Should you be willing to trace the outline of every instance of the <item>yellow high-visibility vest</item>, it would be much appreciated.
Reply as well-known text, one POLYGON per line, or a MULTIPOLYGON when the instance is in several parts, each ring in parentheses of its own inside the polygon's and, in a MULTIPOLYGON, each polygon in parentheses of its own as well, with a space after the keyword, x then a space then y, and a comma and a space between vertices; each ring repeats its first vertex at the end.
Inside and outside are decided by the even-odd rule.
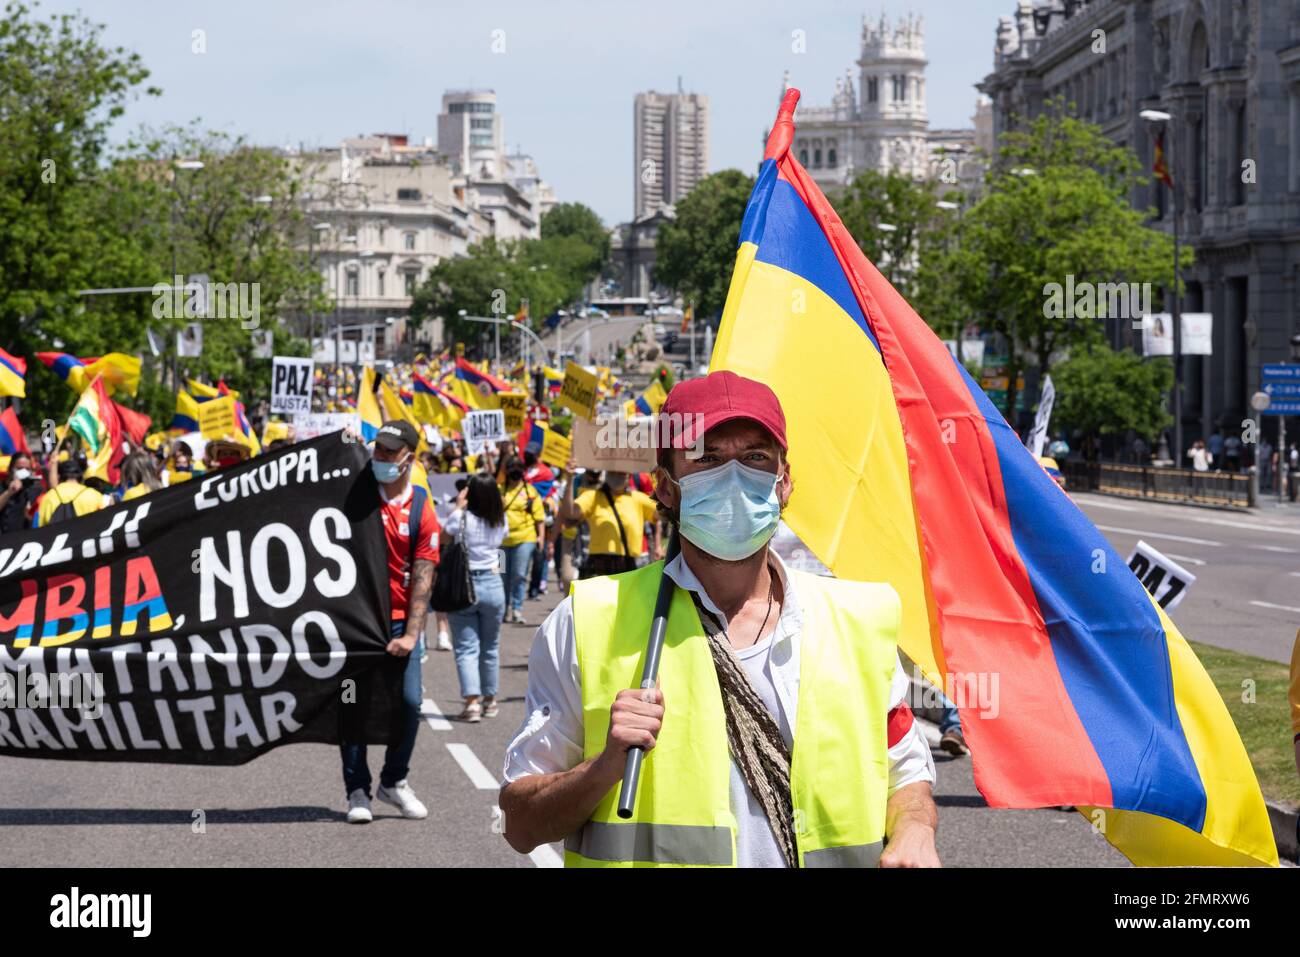
MULTIPOLYGON (((887 717, 901 611, 899 596, 888 584, 848 582, 789 571, 803 614, 799 669, 800 681, 790 774, 799 863, 804 867, 875 866, 882 848, 888 790, 887 717)), ((656 745, 645 757, 632 819, 617 818, 618 784, 603 798, 585 825, 566 840, 565 866, 734 866, 737 823, 729 801, 730 762, 722 697, 704 630, 689 593, 678 587, 672 601, 659 673, 666 711, 656 745)), ((571 593, 582 690, 585 758, 594 758, 605 748, 611 704, 619 690, 637 687, 663 564, 658 562, 632 572, 575 582, 571 593)))

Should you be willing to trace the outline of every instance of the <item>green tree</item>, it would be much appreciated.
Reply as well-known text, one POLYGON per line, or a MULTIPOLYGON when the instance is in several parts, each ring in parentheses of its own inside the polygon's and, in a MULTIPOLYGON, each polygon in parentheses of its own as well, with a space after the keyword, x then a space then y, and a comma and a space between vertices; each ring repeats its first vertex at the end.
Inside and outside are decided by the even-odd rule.
MULTIPOLYGON (((0 17, 0 341, 10 352, 30 357, 36 350, 81 349, 79 337, 67 336, 62 347, 46 324, 70 330, 100 322, 106 330, 120 331, 139 319, 138 303, 119 298, 90 305, 77 291, 95 286, 123 284, 148 262, 152 237, 123 228, 137 218, 139 196, 123 195, 120 183, 104 168, 109 128, 133 96, 157 94, 156 88, 142 86, 149 74, 136 54, 102 44, 102 27, 75 13, 41 17, 23 3, 8 3, 0 17)), ((71 392, 53 377, 31 370, 23 417, 29 428, 63 411, 71 392)))
POLYGON ((657 236, 655 275, 657 281, 679 293, 683 299, 694 302, 697 316, 705 317, 720 313, 723 307, 735 261, 743 216, 754 185, 754 178, 736 170, 724 170, 702 179, 692 191, 676 204, 674 218, 664 223, 657 236))
POLYGON ((864 253, 908 301, 916 305, 918 269, 923 260, 921 248, 931 240, 931 235, 945 226, 945 216, 937 205, 939 194, 934 184, 892 171, 886 173, 870 170, 858 175, 834 200, 834 206, 844 225, 864 253))
POLYGON ((1087 350, 1076 351, 1053 369, 1051 374, 1056 393, 1053 421, 1081 430, 1087 436, 1121 435, 1130 429, 1150 441, 1174 421, 1166 406, 1166 397, 1172 384, 1173 372, 1171 363, 1163 358, 1145 359, 1128 350, 1114 351, 1102 342, 1087 350))
POLYGON ((608 260, 610 249, 610 234, 595 212, 582 203, 558 203, 541 218, 540 229, 542 243, 556 241, 557 256, 570 261, 577 270, 583 284, 600 275, 608 260))
MULTIPOLYGON (((1108 288, 1140 289, 1148 282, 1156 289, 1173 281, 1172 239, 1146 225, 1147 213, 1128 204, 1133 186, 1146 179, 1135 153, 1108 140, 1098 127, 1068 116, 1059 100, 1022 130, 1004 134, 983 195, 954 226, 958 240, 939 253, 933 269, 951 275, 957 303, 987 331, 1001 333, 1008 343, 1008 408, 1014 408, 1016 379, 1029 362, 1046 375, 1056 355, 1072 352, 1103 340, 1108 288), (1103 292, 1101 305, 1065 310, 1053 290, 1072 281, 1076 288, 1103 292)), ((1185 266, 1190 265, 1192 253, 1185 249, 1185 266)))
MULTIPOLYGON (((226 298, 227 315, 201 319, 204 331, 203 355, 181 360, 182 374, 212 381, 224 377, 232 387, 248 392, 269 382, 270 360, 253 358, 254 330, 272 330, 277 354, 301 353, 307 347, 279 322, 282 315, 326 306, 319 273, 309 263, 299 241, 307 229, 300 203, 300 182, 287 160, 272 150, 250 146, 241 138, 174 126, 130 146, 128 156, 118 164, 120 175, 134 181, 152 197, 155 232, 166 239, 155 246, 152 283, 174 282, 174 276, 206 275, 212 284, 235 284, 250 315, 234 314, 235 299, 226 298), (178 160, 202 162, 202 169, 184 171, 176 166, 178 160)), ((165 302, 150 300, 149 324, 174 342, 174 333, 191 318, 177 313, 165 302)))

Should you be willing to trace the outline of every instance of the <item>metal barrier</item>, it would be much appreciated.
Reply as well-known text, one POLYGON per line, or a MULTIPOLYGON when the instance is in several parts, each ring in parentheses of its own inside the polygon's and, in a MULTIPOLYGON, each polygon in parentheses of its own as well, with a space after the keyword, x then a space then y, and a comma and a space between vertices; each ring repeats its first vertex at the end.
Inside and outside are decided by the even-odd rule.
POLYGON ((1070 491, 1090 491, 1119 496, 1170 502, 1246 508, 1254 505, 1251 478, 1248 474, 1142 466, 1103 462, 1068 461, 1059 463, 1070 491))

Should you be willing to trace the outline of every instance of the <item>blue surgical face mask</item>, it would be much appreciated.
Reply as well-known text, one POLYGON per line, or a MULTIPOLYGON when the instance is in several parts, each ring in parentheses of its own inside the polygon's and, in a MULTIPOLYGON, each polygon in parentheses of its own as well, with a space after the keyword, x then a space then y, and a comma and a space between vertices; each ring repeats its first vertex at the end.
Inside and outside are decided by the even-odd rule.
POLYGON ((382 484, 392 483, 399 479, 406 467, 407 462, 388 462, 372 459, 371 466, 377 480, 382 484))
POLYGON ((681 493, 679 525, 681 533, 688 541, 717 558, 734 561, 749 557, 765 545, 777 529, 781 509, 777 489, 777 475, 747 466, 734 459, 721 466, 687 475, 677 482, 681 493))

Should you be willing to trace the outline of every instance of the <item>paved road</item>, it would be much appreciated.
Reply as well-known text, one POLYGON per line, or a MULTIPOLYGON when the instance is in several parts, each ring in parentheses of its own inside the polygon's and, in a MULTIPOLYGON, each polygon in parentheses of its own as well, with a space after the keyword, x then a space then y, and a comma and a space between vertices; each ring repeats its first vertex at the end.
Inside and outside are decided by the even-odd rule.
POLYGON ((1288 663, 1300 623, 1300 508, 1268 505, 1246 513, 1138 501, 1092 494, 1075 494, 1071 497, 1101 530, 1123 558, 1127 558, 1139 538, 1181 564, 1198 578, 1171 616, 1186 638, 1288 663))
MULTIPOLYGON (((566 324, 560 331, 559 344, 564 351, 577 351, 583 347, 583 329, 588 330, 589 350, 587 362, 591 363, 608 364, 608 360, 620 345, 626 345, 643 326, 645 321, 624 321, 620 316, 613 321, 605 322, 598 320, 576 319, 566 324)), ((557 343, 555 332, 542 336, 545 345, 554 353, 557 343)))
MULTIPOLYGON (((515 854, 500 836, 495 807, 504 746, 522 721, 527 659, 533 629, 506 625, 503 631, 501 717, 472 726, 442 716, 459 712, 459 696, 451 654, 432 652, 423 670, 429 711, 412 762, 411 783, 431 810, 427 822, 405 821, 386 805, 375 803, 376 821, 364 827, 343 821, 344 799, 336 748, 317 745, 288 745, 239 768, 83 763, 0 758, 0 861, 35 866, 455 866, 510 867, 558 866, 562 860, 556 847, 541 848, 530 857, 515 854), (205 829, 195 827, 201 811, 205 829)), ((1054 810, 1012 811, 988 809, 974 787, 969 759, 952 760, 938 753, 939 850, 950 866, 1115 866, 1127 863, 1076 814, 1054 810)), ((526 606, 535 623, 556 600, 554 586, 550 598, 526 606)), ((371 749, 371 769, 377 776, 380 749, 371 749)))

